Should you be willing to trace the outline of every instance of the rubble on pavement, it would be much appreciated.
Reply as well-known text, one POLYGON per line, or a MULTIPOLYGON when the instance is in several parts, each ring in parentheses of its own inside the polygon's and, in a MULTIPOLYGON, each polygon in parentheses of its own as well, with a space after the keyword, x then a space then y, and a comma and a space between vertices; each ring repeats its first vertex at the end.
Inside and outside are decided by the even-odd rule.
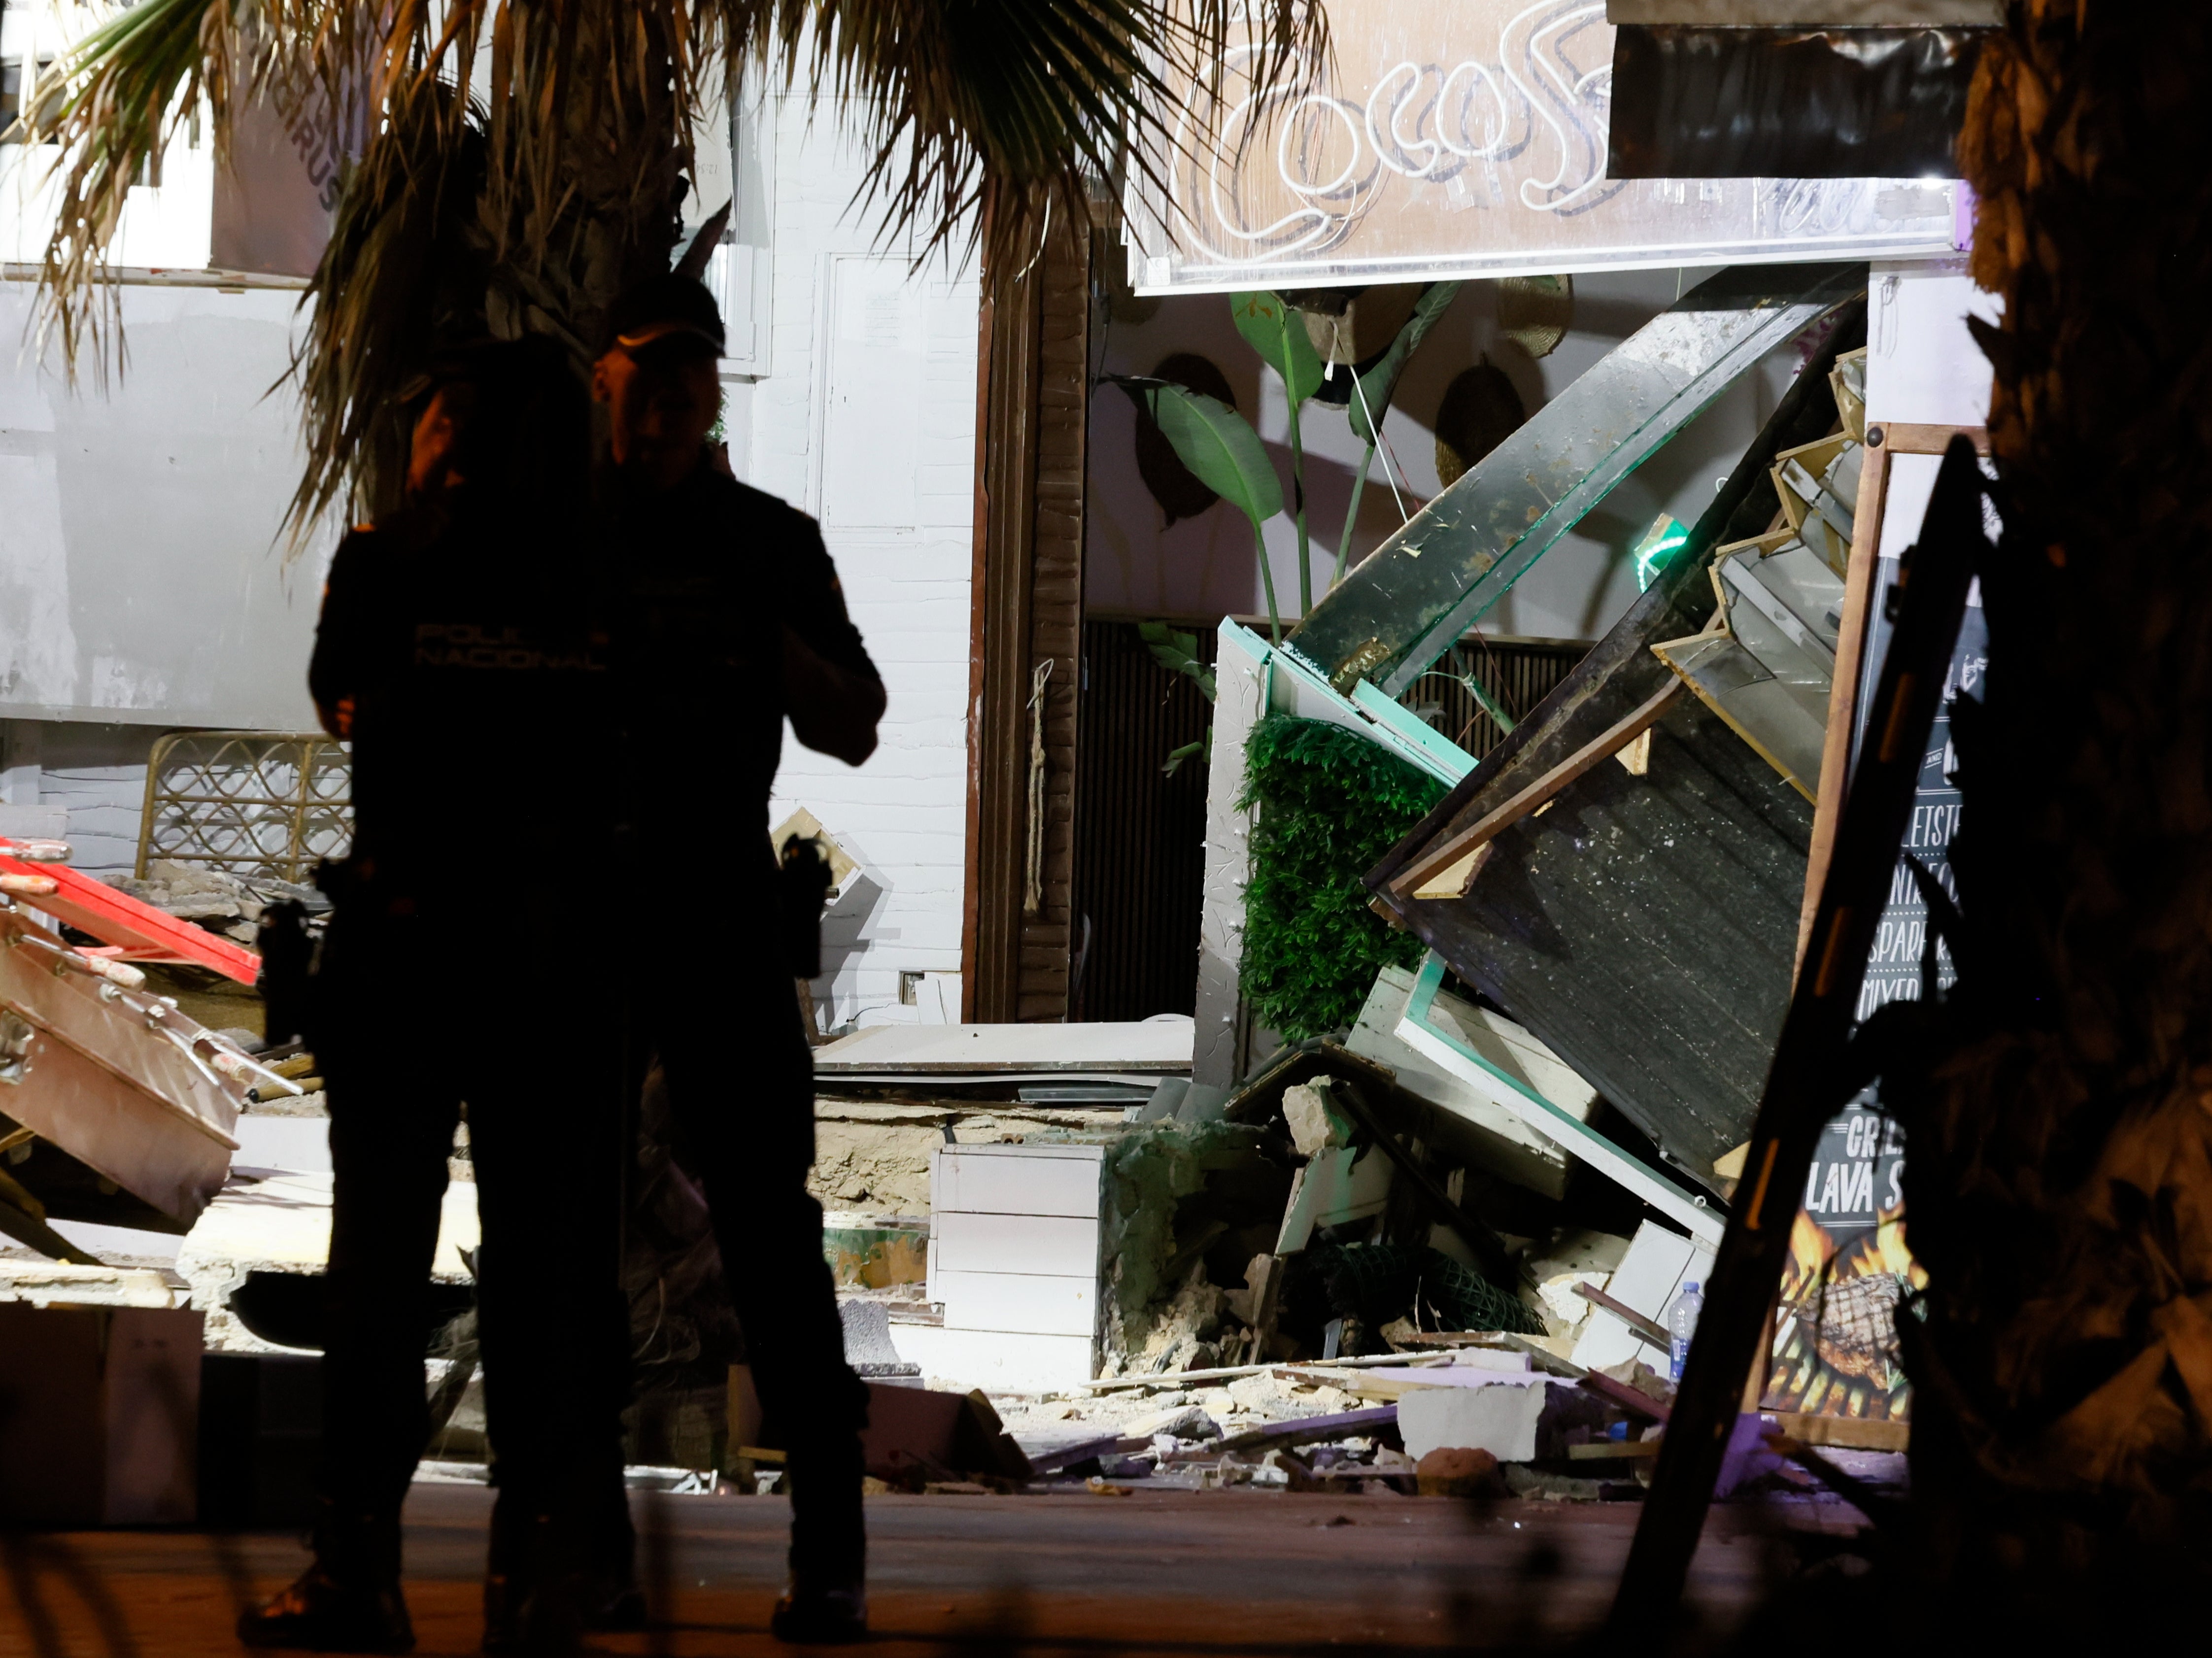
POLYGON ((249 946, 257 943, 263 917, 270 906, 288 900, 300 902, 313 917, 330 909, 330 901, 316 888, 263 874, 243 878, 217 867, 158 858, 149 862, 145 877, 106 877, 108 884, 167 914, 249 946))

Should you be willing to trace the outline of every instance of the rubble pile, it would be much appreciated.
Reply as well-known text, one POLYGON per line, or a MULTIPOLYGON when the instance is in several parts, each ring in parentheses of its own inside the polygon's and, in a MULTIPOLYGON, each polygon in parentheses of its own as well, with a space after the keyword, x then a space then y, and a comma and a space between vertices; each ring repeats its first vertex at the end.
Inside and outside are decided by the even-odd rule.
POLYGON ((250 947, 258 941, 263 915, 270 906, 289 899, 301 902, 312 918, 329 910, 329 900, 316 888, 264 875, 241 877, 220 869, 157 858, 149 862, 145 878, 111 877, 108 884, 177 919, 185 920, 250 947))
POLYGON ((1646 1366, 1635 1362, 1577 1380, 1540 1367, 1528 1351, 1498 1334, 1468 1333, 1455 1350, 1413 1352, 1377 1363, 1323 1362, 1097 1384, 1079 1392, 996 1400, 1008 1430, 1029 1455, 1041 1490, 1073 1481, 1142 1482, 1146 1489, 1213 1489, 1234 1486, 1309 1491, 1529 1497, 1550 1501, 1635 1500, 1645 1487, 1674 1388, 1646 1366))
MULTIPOLYGON (((1385 1066, 1324 1040, 1293 1050, 1224 1102, 1103 1132, 1036 1133, 1013 1158, 1007 1192, 1035 1191, 1086 1141, 1098 1146, 1097 1379, 1060 1388, 990 1390, 1008 1430, 1030 1459, 1036 1490, 1083 1484, 1115 1489, 1261 1489, 1600 1500, 1640 1497, 1673 1391, 1652 1368, 1667 1358, 1647 1329, 1692 1260, 1690 1241, 1657 1228, 1632 1238, 1589 1225, 1590 1203, 1504 1186, 1461 1159, 1468 1144, 1385 1066), (1528 1231, 1509 1235, 1486 1224, 1468 1195, 1474 1191, 1528 1231)), ((1066 1209, 1035 1196, 993 1200, 1037 1207, 1019 1236, 1042 1241, 1066 1209)), ((961 1252, 963 1272, 1036 1272, 1035 1261, 961 1252)))

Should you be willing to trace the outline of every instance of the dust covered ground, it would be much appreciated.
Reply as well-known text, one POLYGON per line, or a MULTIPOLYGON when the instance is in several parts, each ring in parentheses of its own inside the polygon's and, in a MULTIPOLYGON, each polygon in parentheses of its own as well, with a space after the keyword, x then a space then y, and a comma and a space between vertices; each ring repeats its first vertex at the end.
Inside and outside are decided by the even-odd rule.
MULTIPOLYGON (((869 1499, 873 1651, 883 1654, 1305 1655, 1352 1649, 1565 1651, 1602 1619, 1636 1520, 1633 1504, 1566 1505, 1514 1500, 1482 1507, 1437 1498, 1303 1496, 1240 1490, 1197 1493, 885 1497, 869 1499)), ((231 1626, 239 1607, 282 1586, 307 1560, 296 1536, 168 1531, 1 1536, 0 1653, 43 1658, 193 1658, 239 1652, 231 1626)), ((633 1494, 655 1622, 641 1634, 593 1637, 594 1649, 621 1654, 733 1655, 791 1651, 766 1633, 790 1516, 781 1498, 633 1494)), ((415 1489, 408 1509, 408 1592, 424 1658, 475 1654, 482 1635, 478 1597, 491 1494, 477 1486, 423 1485, 415 1489)), ((1717 1510, 1692 1570, 1690 1600, 1698 1647, 1720 1645, 1796 1550, 1778 1539, 1768 1510, 1717 1510)), ((1801 1540, 1856 1526, 1848 1509, 1795 1515, 1801 1540)))

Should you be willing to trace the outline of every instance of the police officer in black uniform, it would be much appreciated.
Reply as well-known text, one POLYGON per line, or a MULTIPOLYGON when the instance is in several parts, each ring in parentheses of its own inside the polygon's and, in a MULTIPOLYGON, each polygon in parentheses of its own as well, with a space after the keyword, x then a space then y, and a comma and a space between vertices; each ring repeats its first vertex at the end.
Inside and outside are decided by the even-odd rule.
POLYGON ((708 845, 725 865, 690 930, 716 944, 714 993, 639 1000, 637 1046, 658 1049, 682 1141, 678 1154, 702 1181, 764 1413, 787 1448, 793 1513, 789 1585, 775 1613, 775 1632, 793 1640, 856 1639, 866 1633, 860 1448, 866 1393, 843 1359, 842 1326, 821 1242, 822 1210, 805 1188, 814 1151, 811 1057, 799 1015, 776 864, 767 841, 767 811, 786 719, 805 745, 858 766, 872 750, 885 693, 845 608, 835 570, 814 521, 774 497, 736 482, 713 462, 706 439, 720 412, 723 326, 713 298, 699 282, 675 274, 647 282, 617 301, 592 392, 607 408, 611 455, 603 491, 617 589, 610 602, 616 682, 624 732, 626 829, 635 857, 658 868, 696 868, 708 845))
POLYGON ((240 1619, 249 1646, 404 1652, 414 1639, 399 1583, 400 1509, 426 1438, 426 1299, 457 1119, 465 1101, 479 1212, 478 1318, 498 1497, 487 1597, 487 1651, 570 1650, 586 1622, 636 1620, 619 1442, 628 1329, 619 1278, 622 1045, 594 977, 613 969, 588 874, 604 865, 615 816, 598 770, 611 740, 607 643, 592 610, 588 400, 561 352, 544 341, 478 346, 443 361, 416 424, 405 507, 343 540, 328 579, 309 683, 326 728, 352 743, 356 849, 334 881, 335 915, 313 985, 309 1038, 328 1079, 334 1188, 321 1499, 312 1567, 283 1594, 240 1619), (577 970, 556 981, 545 969, 565 960, 577 970))

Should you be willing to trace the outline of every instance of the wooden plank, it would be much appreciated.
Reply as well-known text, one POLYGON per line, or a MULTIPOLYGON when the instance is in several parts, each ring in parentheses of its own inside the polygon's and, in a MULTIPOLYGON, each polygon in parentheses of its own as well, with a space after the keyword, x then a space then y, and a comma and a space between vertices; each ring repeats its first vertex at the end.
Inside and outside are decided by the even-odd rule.
MULTIPOLYGON (((1475 824, 1424 853, 1389 883, 1392 891, 1403 895, 1427 886, 1431 878, 1474 853, 1504 829, 1534 812, 1570 785, 1649 731, 1685 691, 1681 681, 1671 678, 1628 716, 1479 820, 1475 824)), ((1455 892, 1437 896, 1463 896, 1463 885, 1455 892)))
MULTIPOLYGON (((1109 1390, 1135 1388, 1177 1388, 1192 1382, 1231 1380, 1244 1376, 1270 1373, 1282 1367, 1279 1363, 1262 1363, 1244 1365, 1105 1377, 1086 1384, 1094 1390, 1109 1390)), ((1448 1357, 1392 1353, 1300 1362, 1302 1369, 1328 1372, 1354 1371, 1369 1366, 1399 1366, 1449 1363, 1448 1357)), ((1510 1343, 1523 1339, 1516 1336, 1500 1335, 1498 1340, 1510 1343)))
POLYGON ((1858 683, 1868 628, 1868 611, 1875 583, 1891 453, 1882 427, 1871 428, 1863 458, 1852 539, 1827 716, 1812 841, 1803 894, 1793 975, 1802 965, 1842 811, 1858 683))
MULTIPOLYGON (((1491 869, 1464 899, 1404 905, 1414 929, 1467 981, 1540 1035, 1561 1060, 1661 1145, 1688 1178, 1711 1186, 1711 1163, 1746 1139, 1787 1002, 1813 807, 1696 697, 1684 695, 1655 728, 1651 772, 1642 780, 1606 765, 1578 780, 1545 818, 1525 820, 1498 836, 1491 869)), ((1672 677, 1646 650, 1654 674, 1672 677)))
POLYGON ((1790 1249, 1791 1228, 1816 1143, 1835 1107, 1836 1072, 1856 1019, 1856 1004, 1978 562, 1985 556, 1983 480, 1962 455, 1960 466, 1946 465, 1933 495, 1872 707, 1869 729, 1881 733, 1861 757, 1847 796, 1814 932, 1756 1116, 1746 1175, 1705 1293, 1705 1303, 1674 1407, 1681 1429, 1668 1436, 1613 1608, 1607 1631, 1625 1635, 1667 1625, 1674 1612, 1707 1512, 1745 1380, 1790 1249))
POLYGON ((1631 1329, 1664 1352, 1672 1351, 1668 1331, 1656 1321, 1584 1283, 1578 1282, 1572 1286, 1576 1294, 1627 1325, 1631 1329))
POLYGON ((1801 966, 1841 816, 1871 602, 1886 513, 1891 458, 1896 454, 1942 454, 1954 435, 1966 435, 1984 456, 1990 452, 1987 428, 1875 422, 1869 428, 1854 516, 1854 533, 1829 706, 1813 839, 1802 904, 1796 960, 1801 966))
POLYGON ((1909 1449, 1910 1424, 1898 1420, 1843 1418, 1785 1412, 1776 1415, 1778 1433, 1797 1445, 1858 1450, 1901 1453, 1909 1449))
POLYGON ((1656 1439, 1633 1441, 1609 1440, 1568 1446, 1569 1461, 1610 1461, 1656 1459, 1662 1442, 1656 1439))
POLYGON ((1061 228, 1048 234, 1035 276, 1041 288, 1031 507, 1028 660, 1032 669, 1049 659, 1053 672, 1044 689, 1042 809, 1037 853, 1042 898, 1037 913, 1020 918, 1015 1017, 1024 1022, 1060 1023, 1069 1017, 1073 919, 1070 904, 1079 699, 1086 418, 1089 392, 1091 237, 1061 228))
POLYGON ((993 268, 984 272, 971 600, 968 823, 963 925, 963 1017, 980 1023, 1010 1023, 1018 1008, 1028 736, 1027 710, 1038 434, 1036 392, 1042 347, 1042 283, 1033 270, 993 268))
POLYGON ((1648 1421, 1664 1424, 1672 1414, 1668 1406, 1633 1387, 1591 1370, 1580 1379, 1578 1385, 1630 1414, 1648 1421))
POLYGON ((1953 436, 1966 435, 1974 445, 1978 452, 1985 457, 1991 453, 1990 436, 1985 428, 1879 422, 1869 424, 1869 435, 1870 447, 1877 430, 1883 434, 1881 446, 1891 452, 1939 456, 1945 452, 1953 436))
POLYGON ((1299 1444, 1320 1442, 1348 1436, 1371 1435, 1395 1425, 1398 1415, 1397 1406, 1391 1405, 1279 1423, 1232 1436, 1176 1457, 1176 1461, 1212 1461, 1224 1455, 1270 1448, 1287 1448, 1299 1444))
POLYGON ((24 898, 27 904, 97 938, 119 951, 119 959, 130 962, 190 963, 249 987, 258 982, 261 957, 189 921, 176 918, 96 878, 58 863, 33 862, 6 853, 17 843, 0 839, 0 873, 44 884, 51 882, 53 890, 24 898))

